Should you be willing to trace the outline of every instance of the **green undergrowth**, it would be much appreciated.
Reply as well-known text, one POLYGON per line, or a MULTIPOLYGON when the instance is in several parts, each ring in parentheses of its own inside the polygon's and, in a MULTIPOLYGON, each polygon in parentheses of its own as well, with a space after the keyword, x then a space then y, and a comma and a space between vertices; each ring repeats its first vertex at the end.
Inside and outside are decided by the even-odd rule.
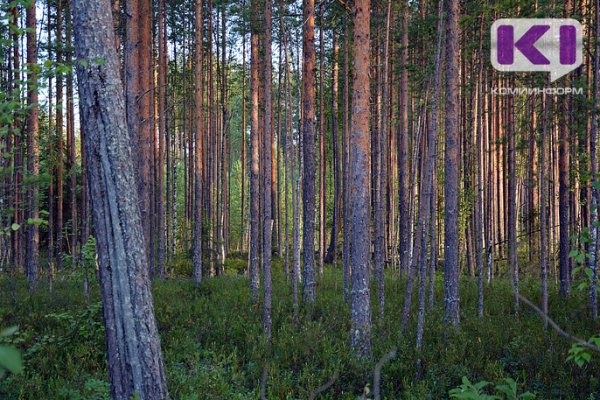
MULTIPOLYGON (((566 361, 571 344, 551 330, 544 331, 543 320, 524 304, 515 318, 510 282, 503 277, 485 288, 485 317, 477 318, 477 280, 464 278, 461 287, 461 325, 458 331, 449 330, 443 322, 443 294, 442 275, 436 276, 435 307, 427 310, 423 352, 415 352, 416 314, 415 308, 404 336, 400 337, 399 330, 406 280, 390 272, 386 279, 385 320, 380 324, 377 293, 373 291, 373 361, 359 362, 351 358, 349 345, 350 309, 342 300, 341 268, 327 268, 318 285, 316 306, 302 308, 298 323, 293 321, 291 284, 284 279, 282 260, 275 260, 273 304, 273 342, 270 348, 265 345, 261 322, 262 307, 251 305, 249 298, 249 281, 243 274, 245 258, 228 260, 225 277, 205 280, 198 288, 188 278, 180 277, 154 282, 154 301, 170 392, 173 399, 255 399, 259 397, 262 375, 267 370, 266 392, 269 399, 304 399, 338 372, 340 377, 319 398, 336 399, 354 399, 372 390, 374 364, 392 348, 398 347, 397 356, 383 366, 381 387, 383 399, 443 399, 467 377, 470 382, 502 382, 509 378, 516 382, 519 393, 530 391, 539 399, 592 399, 600 397, 600 357, 596 356, 580 369, 575 363, 566 361)), ((0 383, 0 399, 109 399, 109 393, 101 309, 97 284, 92 285, 90 299, 85 298, 79 276, 61 275, 52 294, 42 285, 36 294, 29 295, 24 279, 12 285, 4 278, 0 282, 0 327, 19 326, 18 333, 2 340, 18 347, 23 352, 24 368, 22 373, 5 377, 0 383)), ((590 318, 584 293, 574 293, 567 299, 560 298, 552 286, 549 309, 552 317, 564 330, 583 338, 589 338, 600 329, 590 318)), ((537 304, 540 300, 538 280, 522 279, 521 292, 537 304)), ((414 306, 419 301, 415 290, 414 306)))

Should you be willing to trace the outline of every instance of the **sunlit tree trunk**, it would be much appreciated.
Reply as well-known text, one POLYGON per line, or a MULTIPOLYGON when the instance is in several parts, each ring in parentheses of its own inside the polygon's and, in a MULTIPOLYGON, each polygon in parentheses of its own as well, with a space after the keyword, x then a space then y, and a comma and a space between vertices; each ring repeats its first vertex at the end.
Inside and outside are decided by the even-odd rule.
POLYGON ((352 244, 351 248, 352 272, 352 309, 351 328, 352 336, 351 343, 354 354, 361 358, 371 357, 371 315, 370 292, 370 236, 370 180, 369 173, 371 169, 370 150, 371 142, 369 125, 370 115, 369 103, 370 91, 369 85, 370 51, 370 0, 357 0, 355 4, 354 27, 354 66, 352 100, 352 122, 350 148, 352 183, 351 199, 352 203, 352 244))
POLYGON ((251 63, 250 84, 251 108, 250 112, 251 124, 251 145, 250 190, 250 239, 249 258, 250 290, 252 302, 257 304, 258 300, 260 286, 259 265, 259 142, 259 108, 258 95, 260 82, 258 78, 259 66, 259 33, 260 29, 258 11, 259 9, 258 0, 251 0, 251 63))

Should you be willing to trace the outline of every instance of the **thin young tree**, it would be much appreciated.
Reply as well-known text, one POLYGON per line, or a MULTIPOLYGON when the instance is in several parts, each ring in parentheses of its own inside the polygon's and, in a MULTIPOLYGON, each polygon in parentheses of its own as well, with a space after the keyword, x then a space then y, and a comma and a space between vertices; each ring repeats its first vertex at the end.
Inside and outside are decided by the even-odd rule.
POLYGON ((130 138, 128 134, 123 91, 119 74, 119 63, 114 45, 115 38, 112 26, 111 4, 109 0, 94 1, 73 0, 72 8, 75 33, 76 58, 81 61, 77 67, 83 126, 85 133, 85 150, 88 156, 87 169, 93 206, 93 217, 100 270, 100 285, 104 308, 109 372, 111 384, 111 397, 124 399, 134 397, 144 400, 164 399, 168 397, 159 339, 155 321, 152 296, 148 273, 146 248, 144 241, 130 138))

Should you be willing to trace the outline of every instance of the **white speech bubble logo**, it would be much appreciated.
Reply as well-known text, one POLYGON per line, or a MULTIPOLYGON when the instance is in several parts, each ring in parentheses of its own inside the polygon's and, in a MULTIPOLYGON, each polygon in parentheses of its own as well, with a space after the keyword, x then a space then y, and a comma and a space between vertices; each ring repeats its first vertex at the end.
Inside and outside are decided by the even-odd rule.
POLYGON ((505 72, 533 72, 537 71, 550 72, 551 83, 582 65, 583 60, 582 49, 582 28, 580 23, 573 19, 556 19, 552 18, 540 19, 512 18, 510 19, 500 19, 494 22, 491 28, 491 60, 493 67, 497 70, 505 72))

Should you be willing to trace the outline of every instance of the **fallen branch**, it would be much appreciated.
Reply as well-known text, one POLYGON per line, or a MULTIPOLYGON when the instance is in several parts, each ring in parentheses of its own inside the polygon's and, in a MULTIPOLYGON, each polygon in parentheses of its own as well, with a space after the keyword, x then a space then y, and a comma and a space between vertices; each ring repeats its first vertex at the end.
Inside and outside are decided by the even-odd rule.
POLYGON ((378 362, 375 367, 374 372, 373 392, 375 400, 381 400, 380 390, 381 372, 384 364, 395 358, 397 352, 397 348, 393 348, 390 352, 386 353, 378 362))
POLYGON ((318 396, 323 393, 331 387, 335 382, 338 379, 339 375, 338 371, 336 370, 333 375, 328 382, 324 385, 318 388, 309 396, 308 400, 313 400, 318 396))
POLYGON ((546 314, 534 304, 522 295, 518 294, 519 299, 529 306, 539 314, 551 325, 558 334, 569 340, 577 343, 584 347, 589 349, 600 353, 600 347, 593 344, 584 340, 574 336, 566 332, 555 322, 546 314))

